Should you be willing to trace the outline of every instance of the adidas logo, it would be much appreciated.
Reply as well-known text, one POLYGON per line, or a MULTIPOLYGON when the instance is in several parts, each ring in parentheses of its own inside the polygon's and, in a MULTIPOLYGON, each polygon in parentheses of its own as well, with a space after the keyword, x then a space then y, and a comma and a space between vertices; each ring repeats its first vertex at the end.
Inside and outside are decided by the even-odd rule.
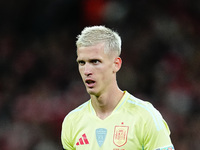
POLYGON ((89 142, 86 136, 86 134, 83 134, 82 136, 76 144, 77 145, 82 145, 89 144, 89 142))

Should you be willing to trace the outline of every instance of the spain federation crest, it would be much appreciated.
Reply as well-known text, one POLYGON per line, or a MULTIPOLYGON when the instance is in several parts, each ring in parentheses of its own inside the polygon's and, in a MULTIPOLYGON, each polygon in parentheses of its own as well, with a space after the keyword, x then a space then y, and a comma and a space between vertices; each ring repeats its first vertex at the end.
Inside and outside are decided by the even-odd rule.
POLYGON ((114 134, 113 139, 114 144, 119 147, 120 147, 126 144, 127 142, 128 131, 129 127, 127 126, 115 126, 114 134))

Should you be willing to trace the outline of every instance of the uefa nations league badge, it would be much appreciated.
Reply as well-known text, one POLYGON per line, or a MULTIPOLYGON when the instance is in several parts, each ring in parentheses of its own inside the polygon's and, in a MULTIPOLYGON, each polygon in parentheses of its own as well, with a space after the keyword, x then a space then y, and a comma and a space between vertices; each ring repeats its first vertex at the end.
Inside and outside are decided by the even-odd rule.
POLYGON ((100 128, 96 129, 96 139, 99 146, 100 148, 102 146, 105 140, 107 133, 107 129, 103 128, 100 128))

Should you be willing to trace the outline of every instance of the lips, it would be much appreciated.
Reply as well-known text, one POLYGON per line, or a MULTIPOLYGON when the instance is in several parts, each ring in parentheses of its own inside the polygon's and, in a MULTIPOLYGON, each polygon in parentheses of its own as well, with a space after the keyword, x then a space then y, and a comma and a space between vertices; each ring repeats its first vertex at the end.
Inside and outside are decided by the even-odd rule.
POLYGON ((91 79, 86 79, 85 82, 86 86, 90 88, 94 87, 95 83, 95 81, 91 79))

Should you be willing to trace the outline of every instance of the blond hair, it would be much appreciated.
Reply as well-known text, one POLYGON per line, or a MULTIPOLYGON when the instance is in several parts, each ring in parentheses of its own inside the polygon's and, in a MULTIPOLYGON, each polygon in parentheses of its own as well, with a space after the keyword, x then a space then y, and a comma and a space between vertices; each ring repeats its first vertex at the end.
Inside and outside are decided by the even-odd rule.
POLYGON ((104 26, 93 26, 89 27, 85 27, 82 31, 81 34, 77 36, 77 39, 76 44, 77 48, 82 47, 86 47, 93 46, 100 43, 104 43, 105 49, 104 48, 105 53, 113 52, 117 52, 116 53, 119 57, 121 53, 121 39, 117 32, 113 31, 110 29, 104 26))

